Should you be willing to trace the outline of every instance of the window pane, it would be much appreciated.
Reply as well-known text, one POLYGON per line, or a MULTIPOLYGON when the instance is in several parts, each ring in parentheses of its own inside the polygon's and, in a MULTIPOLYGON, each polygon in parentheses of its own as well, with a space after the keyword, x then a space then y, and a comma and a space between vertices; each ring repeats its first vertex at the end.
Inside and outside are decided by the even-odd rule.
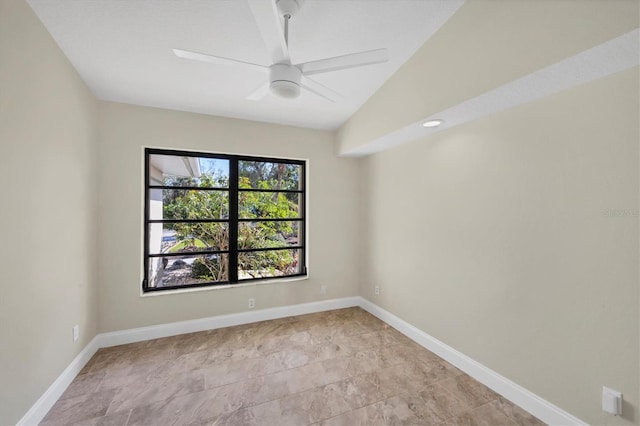
POLYGON ((301 237, 300 238, 301 222, 296 221, 268 222, 255 221, 257 222, 244 222, 239 224, 238 233, 238 249, 245 249, 272 248, 280 247, 295 246, 300 245, 301 237))
POLYGON ((214 285, 218 283, 237 283, 241 280, 297 275, 304 273, 305 217, 305 196, 304 161, 284 159, 269 159, 229 155, 153 149, 146 149, 146 192, 149 196, 145 201, 145 263, 147 267, 144 287, 148 289, 177 288, 184 286, 214 285))
POLYGON ((239 218, 245 219, 274 218, 300 218, 300 205, 299 201, 302 195, 298 193, 266 192, 244 192, 240 191, 238 196, 239 206, 239 218))
POLYGON ((297 190, 301 190, 301 181, 302 166, 295 164, 290 164, 273 162, 245 161, 238 161, 239 188, 270 189, 297 190))
POLYGON ((149 287, 156 288, 164 287, 181 286, 211 282, 221 282, 228 281, 228 254, 212 254, 207 256, 187 256, 153 257, 149 258, 149 268, 148 272, 149 282, 149 287))
POLYGON ((171 219, 228 219, 229 211, 229 192, 226 190, 192 190, 170 189, 155 189, 151 188, 149 191, 150 197, 150 220, 171 219))
POLYGON ((228 223, 153 223, 149 225, 149 253, 154 254, 205 251, 226 251, 229 249, 228 242, 229 238, 228 223))
POLYGON ((180 186, 211 187, 228 188, 229 174, 229 161, 225 159, 221 159, 202 157, 181 156, 154 154, 149 155, 149 172, 148 181, 149 185, 180 186))
POLYGON ((274 250, 255 252, 247 252, 239 253, 238 258, 238 279, 243 280, 257 278, 275 277, 300 274, 302 262, 299 261, 302 255, 302 250, 286 250, 274 250))

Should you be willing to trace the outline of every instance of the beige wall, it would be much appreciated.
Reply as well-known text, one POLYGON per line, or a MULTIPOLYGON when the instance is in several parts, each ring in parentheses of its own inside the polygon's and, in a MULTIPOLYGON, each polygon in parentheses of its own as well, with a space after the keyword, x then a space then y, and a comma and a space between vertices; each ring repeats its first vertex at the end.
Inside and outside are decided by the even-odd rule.
MULTIPOLYGON (((259 309, 361 294, 432 335, 590 423, 640 423, 639 387, 640 307, 639 277, 638 68, 361 160, 334 158, 332 133, 95 101, 24 0, 0 0, 0 167, 10 185, 3 186, 0 208, 4 244, 0 244, 0 424, 16 423, 96 333, 244 311, 249 297, 255 297, 259 309), (310 280, 149 297, 140 297, 142 237, 142 146, 310 159, 310 280), (599 411, 602 384, 625 393, 625 417, 613 418, 599 411), (80 340, 71 341, 71 326, 80 324, 80 340), (328 294, 320 295, 320 285, 328 285, 328 294), (374 296, 373 286, 380 285, 383 293, 374 296), (606 216, 611 209, 623 217, 606 216)), ((637 0, 595 1, 546 1, 544 14, 530 2, 469 2, 408 64, 419 68, 402 69, 339 132, 338 152, 352 147, 624 32, 638 25, 637 0), (513 38, 493 37, 492 28, 507 28, 513 38), (468 74, 469 62, 480 72, 468 74), (474 27, 465 40, 457 36, 474 27), (429 80, 424 87, 411 82, 429 80), (513 61, 497 65, 506 56, 513 61)))
POLYGON ((639 388, 638 211, 639 72, 637 68, 504 112, 368 158, 363 166, 363 210, 366 214, 367 257, 363 267, 369 274, 361 289, 363 296, 499 373, 591 424, 637 424, 640 420, 639 388), (600 393, 603 384, 625 394, 624 418, 610 416, 601 411, 600 393), (381 295, 373 294, 374 285, 381 286, 381 295), (607 217, 611 209, 622 217, 607 217))
POLYGON ((319 131, 112 103, 100 103, 99 191, 100 195, 99 230, 99 331, 104 332, 245 311, 249 297, 256 298, 256 309, 358 295, 358 284, 356 246, 358 239, 358 169, 356 160, 336 158, 333 154, 333 133, 319 131), (142 254, 143 146, 159 147, 309 159, 309 220, 310 280, 285 283, 274 283, 227 289, 214 289, 192 293, 140 297, 142 254), (320 285, 328 285, 327 295, 320 295, 320 285))
POLYGON ((96 104, 95 100, 24 0, 1 0, 0 5, 0 166, 3 177, 0 200, 0 224, 2 231, 0 252, 0 425, 15 424, 96 334, 95 262, 96 234, 96 104), (72 326, 80 325, 80 339, 72 342, 72 326))
POLYGON ((432 36, 338 131, 336 152, 344 154, 370 141, 510 82, 637 28, 639 19, 639 2, 635 0, 571 0, 531 1, 475 0, 466 2, 437 33, 432 36))

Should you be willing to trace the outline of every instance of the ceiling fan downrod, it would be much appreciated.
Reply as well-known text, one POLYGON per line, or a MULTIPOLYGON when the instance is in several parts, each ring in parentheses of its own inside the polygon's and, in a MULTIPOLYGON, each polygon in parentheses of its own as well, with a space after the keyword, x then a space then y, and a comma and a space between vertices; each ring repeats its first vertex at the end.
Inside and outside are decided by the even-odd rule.
POLYGON ((279 14, 283 17, 284 21, 284 36, 286 45, 288 45, 289 21, 298 11, 302 5, 303 0, 276 0, 276 4, 279 14))
POLYGON ((284 15, 284 33, 285 43, 287 46, 288 48, 288 41, 289 25, 289 21, 291 17, 290 15, 284 15))

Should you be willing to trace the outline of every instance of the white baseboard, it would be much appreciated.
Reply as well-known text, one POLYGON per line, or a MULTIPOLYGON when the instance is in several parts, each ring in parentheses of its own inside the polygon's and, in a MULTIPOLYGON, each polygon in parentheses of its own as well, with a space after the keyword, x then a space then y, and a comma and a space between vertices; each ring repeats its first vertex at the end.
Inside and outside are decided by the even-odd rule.
POLYGON ((357 296, 244 312, 119 331, 99 334, 91 341, 61 374, 17 424, 22 425, 35 425, 39 423, 94 354, 100 348, 201 331, 330 310, 359 306, 398 330, 422 346, 436 354, 485 385, 548 424, 555 425, 586 425, 584 422, 497 373, 362 297, 357 296))
POLYGON ((96 336, 90 342, 75 358, 23 417, 18 421, 17 425, 35 425, 39 424, 47 413, 68 387, 77 375, 93 356, 99 348, 98 343, 98 336, 96 336))
POLYGON ((262 321, 331 310, 356 306, 360 305, 360 297, 349 297, 336 299, 250 311, 216 316, 193 320, 184 321, 126 330, 99 334, 98 338, 100 347, 107 347, 188 333, 208 330, 262 321))
POLYGON ((544 422, 551 425, 586 425, 586 423, 556 406, 460 352, 364 298, 360 298, 359 306, 386 323, 395 328, 419 344, 455 366, 494 391, 498 393, 544 422))

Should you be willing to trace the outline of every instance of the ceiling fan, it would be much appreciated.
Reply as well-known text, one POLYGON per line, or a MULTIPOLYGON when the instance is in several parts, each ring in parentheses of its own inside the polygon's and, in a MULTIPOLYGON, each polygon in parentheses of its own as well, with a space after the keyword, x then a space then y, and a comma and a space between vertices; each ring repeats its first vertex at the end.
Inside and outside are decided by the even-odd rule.
POLYGON ((269 92, 283 98, 295 98, 299 96, 301 88, 330 101, 334 102, 339 96, 336 92, 309 77, 311 75, 385 62, 388 60, 386 48, 372 50, 297 64, 292 64, 288 50, 289 21, 301 7, 304 0, 247 0, 262 37, 268 49, 273 62, 272 65, 268 66, 180 49, 172 49, 176 56, 187 59, 218 64, 253 68, 264 73, 269 72, 269 80, 248 96, 248 100, 260 100, 269 92))

